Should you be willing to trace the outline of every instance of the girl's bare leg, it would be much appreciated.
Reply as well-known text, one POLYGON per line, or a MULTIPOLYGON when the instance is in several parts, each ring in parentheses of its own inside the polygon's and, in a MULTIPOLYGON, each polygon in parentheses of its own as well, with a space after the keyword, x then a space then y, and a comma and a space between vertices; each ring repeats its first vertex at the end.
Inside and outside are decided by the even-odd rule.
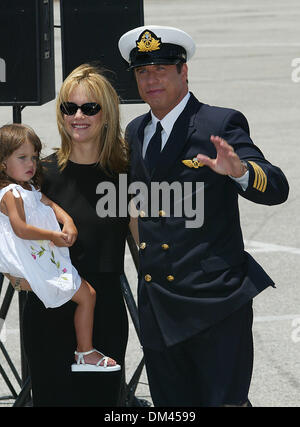
MULTIPOLYGON (((78 304, 75 311, 74 320, 77 342, 77 352, 86 352, 93 349, 93 344, 92 340, 93 332, 93 327, 94 311, 96 300, 96 292, 90 284, 83 279, 80 287, 71 300, 78 304)), ((97 364, 104 355, 94 352, 85 356, 84 355, 85 362, 91 364, 97 364)), ((112 366, 117 363, 109 357, 107 366, 112 366)), ((102 365, 105 362, 101 362, 102 365)))

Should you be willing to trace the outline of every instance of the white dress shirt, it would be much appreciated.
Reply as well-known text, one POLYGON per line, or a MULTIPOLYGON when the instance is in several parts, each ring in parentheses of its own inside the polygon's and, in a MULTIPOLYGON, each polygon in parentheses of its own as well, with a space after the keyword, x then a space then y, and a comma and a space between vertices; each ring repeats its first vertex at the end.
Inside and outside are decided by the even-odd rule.
MULTIPOLYGON (((170 135, 173 128, 174 124, 184 109, 190 97, 189 91, 182 100, 160 121, 163 129, 161 133, 162 142, 161 149, 162 151, 170 135)), ((144 159, 146 152, 147 148, 150 140, 154 134, 156 130, 156 125, 159 120, 151 110, 151 115, 152 119, 146 126, 144 130, 144 137, 142 154, 144 159)), ((229 177, 239 183, 244 191, 248 188, 249 174, 249 170, 240 178, 229 177)))

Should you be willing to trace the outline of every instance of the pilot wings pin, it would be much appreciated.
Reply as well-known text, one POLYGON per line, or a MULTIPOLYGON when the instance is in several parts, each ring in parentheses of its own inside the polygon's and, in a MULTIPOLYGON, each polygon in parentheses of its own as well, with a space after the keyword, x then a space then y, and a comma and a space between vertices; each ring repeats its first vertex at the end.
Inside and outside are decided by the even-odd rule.
POLYGON ((204 164, 199 162, 196 157, 191 160, 191 159, 186 160, 182 160, 182 161, 187 167, 192 168, 197 168, 205 166, 204 164))

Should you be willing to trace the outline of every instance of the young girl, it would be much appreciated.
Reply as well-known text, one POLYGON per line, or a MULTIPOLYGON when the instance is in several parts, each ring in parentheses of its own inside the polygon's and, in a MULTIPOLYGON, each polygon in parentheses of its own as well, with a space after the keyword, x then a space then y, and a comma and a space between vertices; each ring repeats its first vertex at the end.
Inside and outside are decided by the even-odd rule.
POLYGON ((39 138, 30 127, 18 124, 4 125, 0 130, 0 272, 9 274, 13 276, 25 278, 30 285, 30 289, 39 297, 46 307, 58 307, 71 299, 77 304, 74 319, 77 342, 77 350, 74 355, 78 363, 72 364, 72 371, 95 371, 108 372, 120 370, 120 366, 112 359, 93 349, 92 342, 93 319, 96 294, 94 290, 84 279, 80 278, 77 271, 71 264, 68 247, 73 245, 77 236, 77 230, 71 217, 62 209, 39 191, 41 178, 41 166, 39 157, 42 146, 39 138), (61 231, 57 221, 64 225, 61 231))

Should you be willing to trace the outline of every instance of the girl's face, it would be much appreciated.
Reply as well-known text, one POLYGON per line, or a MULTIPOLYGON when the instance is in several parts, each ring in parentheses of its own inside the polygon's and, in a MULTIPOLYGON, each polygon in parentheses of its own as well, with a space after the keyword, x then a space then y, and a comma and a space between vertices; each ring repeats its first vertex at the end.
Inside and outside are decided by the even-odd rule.
MULTIPOLYGON (((102 114, 101 110, 95 115, 91 116, 87 116, 82 113, 81 109, 78 109, 74 115, 69 116, 65 114, 64 115, 65 128, 71 139, 73 143, 80 143, 91 142, 98 143, 100 131, 102 126, 102 114)), ((93 99, 90 99, 86 94, 84 88, 80 85, 70 93, 68 98, 68 102, 73 102, 79 106, 86 103, 93 102, 97 102, 93 99)))
POLYGON ((35 149, 32 143, 26 140, 22 145, 9 156, 4 163, 6 166, 6 174, 15 181, 22 183, 30 181, 32 179, 36 172, 37 163, 38 159, 38 154, 35 149))

